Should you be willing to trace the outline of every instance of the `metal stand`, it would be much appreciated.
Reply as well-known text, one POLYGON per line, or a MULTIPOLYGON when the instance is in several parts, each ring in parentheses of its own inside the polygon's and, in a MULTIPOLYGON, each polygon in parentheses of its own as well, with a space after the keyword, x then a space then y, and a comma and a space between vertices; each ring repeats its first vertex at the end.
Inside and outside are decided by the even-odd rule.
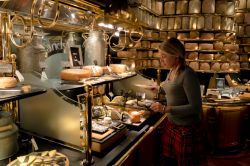
POLYGON ((78 95, 78 101, 80 109, 80 137, 82 149, 82 152, 85 153, 85 158, 82 162, 81 165, 85 166, 89 166, 94 163, 94 161, 92 157, 92 149, 91 151, 92 143, 92 117, 91 112, 93 92, 92 90, 92 86, 85 86, 85 89, 86 93, 81 95, 78 95))

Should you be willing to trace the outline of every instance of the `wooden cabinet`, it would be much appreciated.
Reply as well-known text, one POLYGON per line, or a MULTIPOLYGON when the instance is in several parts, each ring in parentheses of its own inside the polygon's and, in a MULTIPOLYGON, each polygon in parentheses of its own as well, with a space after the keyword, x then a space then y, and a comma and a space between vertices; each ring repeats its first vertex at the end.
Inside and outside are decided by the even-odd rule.
POLYGON ((210 152, 214 152, 218 150, 225 149, 236 148, 234 147, 240 148, 244 143, 246 138, 247 130, 246 126, 244 125, 248 123, 248 113, 249 115, 248 107, 246 106, 231 105, 229 106, 215 106, 203 105, 203 119, 205 130, 207 131, 208 145, 210 152))

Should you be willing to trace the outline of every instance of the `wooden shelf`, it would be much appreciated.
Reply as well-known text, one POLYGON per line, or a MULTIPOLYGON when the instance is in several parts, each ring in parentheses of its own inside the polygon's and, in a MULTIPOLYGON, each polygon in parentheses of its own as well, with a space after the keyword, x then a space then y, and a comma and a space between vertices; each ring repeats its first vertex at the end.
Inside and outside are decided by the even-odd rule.
POLYGON ((161 58, 151 57, 140 58, 132 57, 127 57, 129 58, 121 57, 110 57, 113 59, 128 60, 158 60, 161 58))
POLYGON ((237 62, 242 62, 238 60, 231 61, 227 60, 229 61, 215 60, 202 60, 198 59, 196 60, 186 59, 187 62, 215 62, 224 63, 237 62))
POLYGON ((206 29, 172 29, 168 30, 160 30, 164 32, 166 31, 167 32, 188 32, 193 31, 200 32, 204 32, 219 33, 236 33, 236 31, 228 30, 220 30, 206 29))
POLYGON ((233 18, 236 16, 232 15, 228 15, 216 13, 196 13, 192 14, 178 14, 164 15, 159 16, 162 18, 166 18, 181 17, 193 17, 208 16, 219 16, 233 18))

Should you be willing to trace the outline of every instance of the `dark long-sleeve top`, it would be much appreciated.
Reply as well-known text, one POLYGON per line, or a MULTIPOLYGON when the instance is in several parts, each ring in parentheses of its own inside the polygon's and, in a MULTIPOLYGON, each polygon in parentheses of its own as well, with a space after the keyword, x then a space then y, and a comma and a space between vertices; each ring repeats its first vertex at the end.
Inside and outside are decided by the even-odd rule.
POLYGON ((196 74, 190 67, 186 66, 184 70, 183 70, 172 80, 171 81, 167 79, 163 82, 162 87, 164 90, 166 94, 167 105, 171 106, 171 110, 168 116, 168 119, 174 123, 178 125, 190 125, 198 123, 201 119, 202 103, 200 90, 200 86, 198 78, 196 74))

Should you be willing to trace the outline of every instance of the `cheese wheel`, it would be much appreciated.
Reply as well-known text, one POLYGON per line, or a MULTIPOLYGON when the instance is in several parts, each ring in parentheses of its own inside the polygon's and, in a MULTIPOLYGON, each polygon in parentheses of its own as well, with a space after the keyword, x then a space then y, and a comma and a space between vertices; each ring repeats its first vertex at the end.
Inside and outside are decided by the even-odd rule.
POLYGON ((141 46, 144 48, 150 48, 150 41, 143 40, 145 41, 141 41, 141 46))
POLYGON ((169 17, 168 20, 168 30, 173 30, 174 28, 175 18, 173 17, 169 17))
POLYGON ((225 55, 229 61, 235 61, 239 60, 239 56, 237 54, 233 53, 226 53, 225 55))
POLYGON ((159 60, 152 60, 152 65, 151 63, 152 67, 157 67, 155 68, 160 67, 160 64, 159 60))
POLYGON ((154 58, 160 58, 160 53, 158 52, 154 52, 153 55, 154 58))
POLYGON ((214 39, 214 33, 201 33, 200 35, 200 39, 203 39, 210 40, 214 39))
POLYGON ((221 16, 219 16, 215 15, 214 17, 213 15, 212 22, 212 26, 214 30, 220 30, 221 26, 221 16))
POLYGON ((202 60, 213 60, 213 58, 214 54, 208 54, 200 53, 199 55, 199 59, 202 60))
POLYGON ((83 66, 82 70, 83 69, 86 69, 91 71, 91 76, 94 77, 101 77, 99 76, 103 75, 103 68, 99 66, 95 66, 91 65, 93 66, 83 66))
POLYGON ((168 18, 162 18, 161 21, 161 30, 167 30, 168 28, 168 18))
POLYGON ((158 39, 159 37, 159 33, 157 32, 152 32, 152 38, 154 39, 158 39))
POLYGON ((211 15, 207 15, 203 18, 205 18, 205 29, 213 29, 213 16, 211 15))
POLYGON ((152 38, 152 30, 144 30, 143 33, 144 37, 147 38, 152 38))
POLYGON ((245 27, 246 35, 249 36, 250 36, 250 26, 249 25, 245 27))
POLYGON ((200 33, 197 31, 191 31, 190 34, 190 39, 199 39, 199 37, 200 33))
POLYGON ((141 48, 142 46, 141 47, 141 42, 136 42, 134 46, 136 48, 141 48))
POLYGON ((199 16, 197 19, 197 29, 204 29, 205 27, 205 20, 204 16, 199 16))
POLYGON ((197 62, 190 62, 189 65, 192 69, 197 70, 199 70, 199 63, 197 62))
POLYGON ((215 0, 203 0, 202 3, 202 13, 215 13, 215 0))
POLYGON ((240 24, 244 22, 244 13, 237 13, 235 14, 236 20, 235 18, 236 23, 240 24))
POLYGON ((91 77, 91 70, 87 69, 65 69, 61 71, 60 75, 61 79, 65 80, 74 81, 78 81, 82 79, 82 78, 86 78, 91 77))
POLYGON ((240 0, 239 7, 237 8, 241 9, 245 9, 247 6, 247 2, 246 1, 248 0, 240 0))
POLYGON ((245 13, 244 19, 244 23, 249 24, 250 24, 250 13, 245 13))
POLYGON ((11 88, 16 86, 17 82, 16 78, 12 77, 0 77, 0 88, 11 88))
POLYGON ((148 56, 149 58, 153 57, 153 51, 148 51, 148 56))
POLYGON ((249 53, 250 51, 250 46, 245 46, 244 48, 244 52, 245 52, 249 53))
POLYGON ((128 51, 121 51, 117 52, 117 57, 125 58, 132 57, 135 55, 134 52, 128 51))
POLYGON ((220 63, 216 62, 214 63, 212 63, 211 68, 211 70, 216 71, 220 71, 220 63))
POLYGON ((240 61, 243 61, 248 62, 248 55, 246 54, 242 54, 244 55, 240 55, 240 61))
POLYGON ((213 48, 214 47, 215 50, 222 50, 223 48, 223 44, 224 46, 223 42, 214 42, 213 46, 214 44, 213 48))
POLYGON ((185 49, 190 50, 197 50, 198 48, 198 44, 196 43, 185 43, 185 49))
POLYGON ((170 15, 175 14, 175 1, 168 1, 170 2, 165 2, 164 7, 164 15, 170 15))
POLYGON ((181 29, 182 19, 181 17, 175 17, 174 29, 178 29, 177 30, 181 29))
POLYGON ((159 43, 151 43, 151 46, 149 47, 153 48, 158 49, 161 43, 157 42, 159 43))
MULTIPOLYGON (((155 10, 154 10, 157 14, 162 15, 163 15, 163 5, 161 1, 156 1, 155 4, 155 10)), ((153 4, 153 1, 152 2, 153 4)), ((152 8, 153 8, 153 7, 152 6, 152 8)))
POLYGON ((220 1, 216 1, 215 10, 216 13, 221 14, 225 14, 226 12, 226 5, 227 1, 223 0, 218 0, 220 1))
POLYGON ((213 44, 209 44, 205 43, 207 44, 201 43, 203 44, 199 44, 199 50, 213 50, 213 44))
POLYGON ((123 64, 111 64, 109 65, 112 70, 112 72, 119 74, 119 73, 123 73, 127 71, 127 66, 123 64))
POLYGON ((199 0, 190 0, 189 3, 189 8, 188 13, 191 14, 197 13, 197 14, 201 12, 201 1, 199 0))
POLYGON ((189 29, 189 21, 190 21, 189 17, 182 17, 182 29, 189 29))
POLYGON ((177 34, 176 32, 168 32, 168 37, 171 38, 171 37, 176 38, 177 34))
POLYGON ((200 63, 200 70, 210 70, 211 66, 210 68, 210 64, 205 62, 206 63, 200 63))
POLYGON ((232 70, 236 70, 234 71, 240 70, 240 63, 238 62, 231 62, 230 65, 230 69, 232 70))
POLYGON ((244 36, 245 34, 245 27, 241 25, 238 25, 237 32, 238 36, 244 36))
POLYGON ((232 29, 234 22, 232 19, 233 18, 226 17, 222 17, 221 20, 221 29, 224 30, 232 30, 232 29))
POLYGON ((143 67, 147 67, 147 63, 148 65, 147 60, 142 60, 142 65, 143 67))
POLYGON ((214 54, 214 60, 221 60, 222 55, 220 54, 214 54))
POLYGON ((224 45, 223 49, 227 51, 237 51, 239 47, 238 45, 234 44, 224 44, 224 45))
POLYGON ((221 70, 226 71, 228 71, 230 67, 229 63, 222 63, 221 66, 221 70))
POLYGON ((197 29, 197 17, 190 17, 190 20, 189 29, 197 29))
POLYGON ((216 39, 220 40, 224 40, 225 36, 225 33, 216 33, 214 37, 216 39))
POLYGON ((231 16, 235 14, 235 2, 231 1, 227 1, 226 4, 226 8, 225 15, 227 15, 231 16))
POLYGON ((242 62, 240 65, 241 68, 249 68, 249 62, 242 62))
MULTIPOLYGON (((167 32, 162 32, 161 30, 160 35, 160 39, 166 40, 168 35, 167 32)), ((166 29, 167 29, 167 28, 166 27, 166 29)))
POLYGON ((176 12, 176 14, 187 14, 188 12, 188 1, 184 0, 180 1, 177 1, 176 12))
POLYGON ((187 59, 193 60, 197 60, 198 58, 198 52, 190 52, 191 53, 188 53, 187 57, 189 58, 187 59))
POLYGON ((177 33, 177 39, 181 40, 186 39, 190 38, 189 37, 189 33, 177 33))

